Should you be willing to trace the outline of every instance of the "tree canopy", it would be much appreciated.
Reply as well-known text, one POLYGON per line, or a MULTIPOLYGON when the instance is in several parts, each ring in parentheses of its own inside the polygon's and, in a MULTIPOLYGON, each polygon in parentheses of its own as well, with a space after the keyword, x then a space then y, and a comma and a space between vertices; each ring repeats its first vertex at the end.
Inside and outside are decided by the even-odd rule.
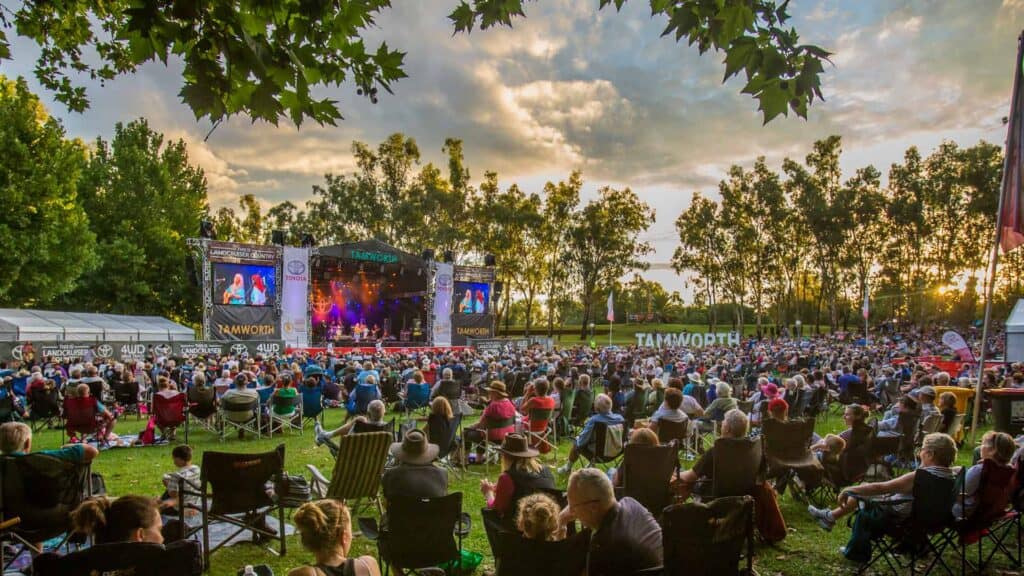
MULTIPOLYGON (((15 10, 0 9, 0 61, 12 58, 7 32, 11 31, 35 43, 40 49, 34 72, 41 84, 72 111, 86 110, 90 98, 76 77, 83 76, 102 82, 133 72, 144 63, 180 59, 184 65, 180 97, 199 119, 207 118, 215 124, 237 113, 275 124, 285 116, 298 126, 306 119, 333 126, 342 116, 338 101, 315 95, 318 88, 355 84, 358 94, 377 102, 379 88, 391 92, 395 83, 405 76, 405 53, 382 42, 374 48, 367 47, 363 36, 391 1, 303 0, 212 2, 143 2, 136 0, 71 0, 62 2, 24 2, 15 10)), ((701 54, 711 51, 724 54, 724 80, 743 72, 747 80, 741 92, 757 99, 765 122, 790 111, 806 119, 808 106, 822 97, 820 77, 829 53, 818 46, 801 44, 798 32, 788 25, 788 0, 778 4, 771 0, 651 0, 651 14, 667 21, 663 34, 697 47, 701 54)), ((512 25, 515 18, 524 16, 523 0, 461 0, 448 16, 456 33, 512 25)), ((621 9, 626 0, 598 0, 599 7, 621 9)))

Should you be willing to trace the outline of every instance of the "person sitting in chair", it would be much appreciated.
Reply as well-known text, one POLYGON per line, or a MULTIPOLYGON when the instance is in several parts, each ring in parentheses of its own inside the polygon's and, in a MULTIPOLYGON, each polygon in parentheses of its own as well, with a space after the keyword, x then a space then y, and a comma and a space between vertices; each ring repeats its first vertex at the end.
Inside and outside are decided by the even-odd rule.
POLYGON ((448 488, 448 475, 446 470, 433 465, 440 448, 435 444, 429 443, 425 433, 417 428, 407 431, 402 442, 393 443, 390 448, 390 453, 399 462, 396 466, 386 469, 382 477, 381 484, 384 498, 389 499, 398 496, 432 498, 446 496, 448 488))
MULTIPOLYGON (((500 381, 491 381, 488 390, 489 403, 476 423, 465 427, 463 433, 465 446, 472 442, 481 443, 485 440, 494 443, 501 443, 507 435, 515 430, 514 420, 516 413, 515 407, 508 397, 504 383, 500 381), (512 421, 506 426, 488 428, 488 422, 495 423, 505 422, 512 421)), ((478 456, 482 456, 484 447, 480 444, 477 450, 478 456)))
POLYGON ((537 460, 539 453, 536 449, 529 447, 527 439, 524 435, 517 433, 506 435, 500 448, 503 471, 495 484, 485 478, 480 480, 480 489, 486 500, 487 507, 495 510, 504 517, 515 512, 516 501, 523 495, 545 489, 552 490, 556 489, 554 477, 550 468, 537 460))
MULTIPOLYGON (((259 393, 254 389, 248 388, 248 380, 245 375, 239 374, 234 381, 234 387, 226 392, 221 397, 221 403, 236 402, 250 402, 259 399, 259 393)), ((232 411, 225 410, 224 415, 226 419, 235 422, 247 422, 253 418, 253 411, 232 411)), ((244 438, 244 430, 238 429, 238 439, 244 438)))
POLYGON ((125 495, 113 500, 105 497, 91 498, 81 503, 71 514, 72 526, 76 532, 93 538, 96 544, 128 542, 145 542, 159 544, 164 542, 161 519, 155 498, 133 495, 125 495))
POLYGON ((288 572, 288 576, 380 576, 380 570, 375 557, 367 555, 352 559, 348 557, 352 541, 351 517, 348 508, 341 502, 334 500, 320 500, 303 504, 295 513, 293 519, 304 547, 313 553, 316 564, 295 568, 288 572))
POLYGON ((357 416, 342 426, 333 430, 324 431, 318 420, 314 425, 314 441, 317 446, 326 445, 336 458, 340 447, 330 439, 343 436, 351 433, 354 428, 360 423, 385 430, 384 418, 385 414, 385 406, 382 400, 374 400, 369 403, 366 416, 357 416))
POLYGON ((633 574, 641 570, 658 567, 663 564, 662 529, 648 510, 634 499, 627 497, 617 501, 610 481, 605 473, 596 468, 584 468, 573 473, 569 480, 567 494, 568 505, 560 514, 560 525, 565 526, 577 520, 592 533, 589 544, 587 576, 616 576, 633 574))
POLYGON ((611 398, 604 394, 599 394, 595 400, 594 405, 596 413, 589 417, 580 433, 572 444, 567 463, 558 469, 559 474, 565 475, 569 472, 581 453, 591 456, 595 454, 596 448, 593 444, 595 440, 593 436, 594 427, 599 423, 610 425, 621 424, 625 427, 625 420, 622 415, 612 412, 613 403, 611 398))
MULTIPOLYGON (((0 423, 0 454, 7 456, 21 456, 31 453, 32 437, 32 430, 28 425, 17 422, 0 423)), ((99 451, 93 446, 86 443, 68 444, 60 449, 50 450, 40 450, 35 453, 51 456, 64 461, 83 463, 90 462, 99 455, 99 451)))
POLYGON ((661 405, 653 414, 650 419, 649 428, 656 433, 658 432, 658 426, 660 421, 666 421, 686 424, 689 427, 689 419, 686 413, 681 409, 684 401, 684 396, 681 391, 675 388, 670 388, 665 391, 664 399, 661 405))
MULTIPOLYGON (((699 481, 709 483, 713 480, 715 451, 712 445, 700 458, 691 469, 681 473, 675 483, 677 494, 682 501, 688 498, 699 481)), ((749 420, 746 414, 739 410, 734 408, 725 413, 721 429, 721 438, 743 438, 747 436, 749 427, 749 420)), ((751 474, 757 472, 752 470, 751 474)))
MULTIPOLYGON (((838 498, 838 505, 835 509, 819 508, 808 506, 808 511, 824 531, 831 531, 839 519, 855 511, 859 505, 859 501, 852 496, 889 498, 893 497, 906 498, 913 495, 915 473, 921 470, 939 477, 948 479, 953 477, 952 465, 955 460, 957 452, 956 444, 950 436, 940 433, 931 433, 924 438, 920 452, 920 465, 917 470, 888 481, 861 484, 845 488, 838 498)), ((893 520, 907 519, 911 512, 911 503, 902 503, 897 505, 886 507, 885 513, 893 515, 893 520)))
POLYGON ((539 541, 557 541, 565 538, 565 529, 559 523, 560 508, 552 497, 543 493, 536 493, 524 497, 520 500, 516 520, 516 528, 528 539, 539 541))

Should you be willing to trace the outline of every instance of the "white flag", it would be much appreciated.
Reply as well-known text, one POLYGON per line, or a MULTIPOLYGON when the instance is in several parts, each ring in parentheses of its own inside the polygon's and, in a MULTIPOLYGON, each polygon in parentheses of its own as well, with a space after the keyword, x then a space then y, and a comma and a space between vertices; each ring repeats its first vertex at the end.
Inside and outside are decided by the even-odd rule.
POLYGON ((607 315, 606 317, 609 322, 614 322, 614 311, 613 298, 613 294, 614 293, 610 292, 607 302, 607 315))

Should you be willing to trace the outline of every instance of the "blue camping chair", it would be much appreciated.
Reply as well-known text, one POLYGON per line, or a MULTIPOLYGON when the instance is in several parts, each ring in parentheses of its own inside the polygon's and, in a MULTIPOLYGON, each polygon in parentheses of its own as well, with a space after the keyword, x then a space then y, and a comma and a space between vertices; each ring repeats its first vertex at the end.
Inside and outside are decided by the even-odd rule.
POLYGON ((348 405, 350 416, 357 415, 366 414, 368 410, 368 406, 370 402, 381 398, 380 390, 376 384, 357 384, 348 405))
POLYGON ((303 420, 307 419, 322 420, 322 416, 324 408, 323 386, 319 383, 316 387, 310 388, 304 385, 299 387, 302 398, 302 410, 303 420))
POLYGON ((268 407, 270 399, 274 392, 275 388, 271 386, 266 387, 258 388, 257 391, 259 395, 260 406, 264 409, 268 407))
POLYGON ((406 412, 428 407, 429 406, 431 389, 430 385, 424 382, 419 384, 409 383, 407 387, 406 396, 403 401, 402 406, 406 412))

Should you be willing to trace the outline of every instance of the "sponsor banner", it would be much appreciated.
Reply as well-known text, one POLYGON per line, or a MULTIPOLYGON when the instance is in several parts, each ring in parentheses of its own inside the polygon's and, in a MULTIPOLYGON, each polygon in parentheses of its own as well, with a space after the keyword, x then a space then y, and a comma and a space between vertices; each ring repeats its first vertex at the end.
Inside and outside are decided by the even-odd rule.
POLYGON ((970 347, 959 333, 951 330, 944 333, 942 337, 943 344, 952 349, 960 360, 966 362, 973 362, 975 359, 970 347))
POLYGON ((487 352, 496 355, 513 350, 523 350, 528 349, 531 343, 529 338, 467 338, 467 344, 474 348, 480 352, 487 352))
POLYGON ((434 278, 435 282, 432 343, 436 346, 447 347, 452 345, 452 334, 451 313, 454 283, 453 274, 453 265, 449 263, 436 263, 434 278))
POLYGON ((289 346, 303 347, 308 346, 307 318, 309 297, 308 292, 310 273, 309 248, 291 247, 284 247, 282 308, 281 321, 281 336, 289 346))
POLYGON ((271 246, 212 241, 208 243, 207 257, 210 262, 219 262, 272 265, 276 264, 280 254, 280 246, 271 246))
MULTIPOLYGON (((285 349, 284 341, 243 341, 227 342, 205 341, 111 341, 89 342, 62 342, 56 343, 34 342, 32 346, 36 362, 51 357, 59 361, 77 360, 90 356, 98 360, 108 359, 122 362, 139 361, 162 357, 184 357, 206 355, 247 355, 251 357, 258 355, 269 356, 283 353, 285 349)), ((24 360, 24 343, 16 342, 1 342, 0 347, 0 360, 24 360)))
POLYGON ((213 340, 275 340, 280 339, 280 325, 273 308, 269 307, 214 305, 211 312, 210 331, 213 340))
POLYGON ((439 347, 435 346, 415 347, 343 347, 287 347, 286 354, 296 354, 301 353, 312 355, 330 353, 334 355, 357 354, 363 354, 368 355, 384 353, 389 354, 408 354, 429 352, 434 353, 444 353, 452 351, 459 351, 470 350, 469 346, 457 346, 439 347))
POLYGON ((452 331, 452 344, 458 346, 467 345, 467 338, 492 338, 494 335, 494 317, 490 315, 483 315, 475 314, 471 315, 459 314, 452 319, 453 324, 452 331))
POLYGON ((718 345, 738 346, 741 340, 739 332, 699 333, 681 333, 677 334, 671 333, 646 333, 640 332, 634 334, 638 347, 656 348, 669 347, 702 347, 718 345))
POLYGON ((495 280, 495 273, 494 268, 488 267, 466 266, 456 266, 454 269, 454 281, 459 282, 465 282, 493 284, 495 280))

